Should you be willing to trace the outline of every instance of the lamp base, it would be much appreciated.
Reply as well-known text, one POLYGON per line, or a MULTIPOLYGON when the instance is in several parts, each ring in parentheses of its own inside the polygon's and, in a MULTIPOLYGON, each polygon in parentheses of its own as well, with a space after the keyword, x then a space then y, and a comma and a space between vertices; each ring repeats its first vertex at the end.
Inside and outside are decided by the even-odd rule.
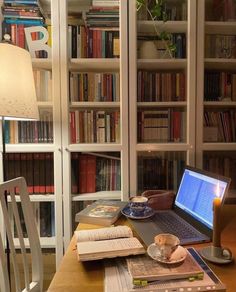
POLYGON ((201 256, 205 259, 211 262, 219 264, 227 264, 233 261, 233 259, 232 254, 230 250, 226 248, 217 247, 211 246, 207 246, 209 247, 206 247, 201 250, 200 251, 201 256))

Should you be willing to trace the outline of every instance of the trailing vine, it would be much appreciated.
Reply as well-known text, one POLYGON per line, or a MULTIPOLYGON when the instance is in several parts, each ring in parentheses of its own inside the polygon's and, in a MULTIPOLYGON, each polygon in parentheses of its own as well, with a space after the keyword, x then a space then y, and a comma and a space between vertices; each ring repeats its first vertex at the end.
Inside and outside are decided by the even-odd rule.
POLYGON ((158 25, 157 21, 161 21, 165 22, 168 21, 168 17, 165 8, 165 0, 136 0, 137 10, 139 12, 142 8, 146 10, 153 24, 155 30, 156 36, 156 40, 160 40, 164 42, 167 51, 172 58, 173 54, 176 50, 176 46, 172 41, 172 35, 169 33, 165 31, 159 31, 158 25))

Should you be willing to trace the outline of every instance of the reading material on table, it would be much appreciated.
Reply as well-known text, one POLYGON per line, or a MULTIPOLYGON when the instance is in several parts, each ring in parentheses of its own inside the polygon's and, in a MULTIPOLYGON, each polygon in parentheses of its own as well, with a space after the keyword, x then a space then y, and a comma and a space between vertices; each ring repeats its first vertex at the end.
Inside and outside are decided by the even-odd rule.
POLYGON ((197 280, 191 281, 188 279, 177 279, 159 280, 151 282, 146 282, 146 284, 140 284, 140 286, 134 285, 132 278, 128 270, 127 263, 126 259, 117 259, 112 261, 106 260, 105 263, 105 292, 133 292, 137 291, 141 292, 146 291, 156 291, 160 292, 171 291, 200 291, 204 292, 209 291, 226 291, 226 287, 213 272, 208 265, 204 262, 195 249, 189 248, 188 250, 189 252, 201 267, 204 273, 203 280, 197 280))
POLYGON ((133 237, 132 230, 127 226, 117 226, 115 227, 111 227, 87 230, 75 231, 75 236, 77 240, 77 245, 78 259, 81 261, 87 261, 121 256, 125 256, 146 253, 144 248, 137 238, 133 237))
POLYGON ((112 225, 119 217, 121 215, 121 211, 127 204, 128 203, 123 201, 107 200, 98 200, 93 203, 78 213, 77 213, 75 217, 75 221, 81 223, 95 224, 99 225, 108 226, 112 225))
POLYGON ((195 279, 199 280, 203 278, 204 274, 203 270, 193 257, 187 251, 187 255, 183 263, 179 264, 166 264, 160 263, 154 260, 146 255, 137 256, 132 258, 127 259, 127 262, 129 273, 135 283, 136 280, 141 281, 145 280, 148 281, 178 279, 188 279, 195 280, 195 279))

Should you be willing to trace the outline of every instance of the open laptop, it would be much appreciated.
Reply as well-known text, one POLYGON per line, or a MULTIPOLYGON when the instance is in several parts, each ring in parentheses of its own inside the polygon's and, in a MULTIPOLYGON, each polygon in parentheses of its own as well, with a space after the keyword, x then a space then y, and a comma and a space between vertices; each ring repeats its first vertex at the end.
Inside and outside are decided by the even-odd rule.
POLYGON ((213 226, 213 200, 216 196, 220 197, 223 204, 231 179, 226 177, 220 176, 209 172, 186 166, 175 198, 173 209, 171 210, 156 211, 155 215, 148 219, 142 220, 130 220, 135 230, 147 246, 154 242, 154 238, 157 234, 164 233, 171 233, 178 236, 182 245, 210 241, 212 236, 213 226))

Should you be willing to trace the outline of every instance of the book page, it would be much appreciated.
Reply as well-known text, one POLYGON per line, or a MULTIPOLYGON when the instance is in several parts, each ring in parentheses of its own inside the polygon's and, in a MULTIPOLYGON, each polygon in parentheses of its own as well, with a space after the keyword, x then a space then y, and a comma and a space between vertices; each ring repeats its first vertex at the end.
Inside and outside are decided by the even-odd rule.
POLYGON ((75 231, 75 235, 78 243, 79 242, 94 241, 110 239, 128 237, 133 237, 133 234, 131 229, 127 226, 118 226, 114 227, 111 227, 94 229, 86 230, 75 231))
POLYGON ((96 241, 82 242, 78 242, 77 245, 77 249, 80 261, 87 260, 92 260, 105 258, 110 257, 123 256, 135 254, 145 253, 145 250, 142 245, 137 238, 133 237, 131 238, 122 238, 107 240, 96 241))

